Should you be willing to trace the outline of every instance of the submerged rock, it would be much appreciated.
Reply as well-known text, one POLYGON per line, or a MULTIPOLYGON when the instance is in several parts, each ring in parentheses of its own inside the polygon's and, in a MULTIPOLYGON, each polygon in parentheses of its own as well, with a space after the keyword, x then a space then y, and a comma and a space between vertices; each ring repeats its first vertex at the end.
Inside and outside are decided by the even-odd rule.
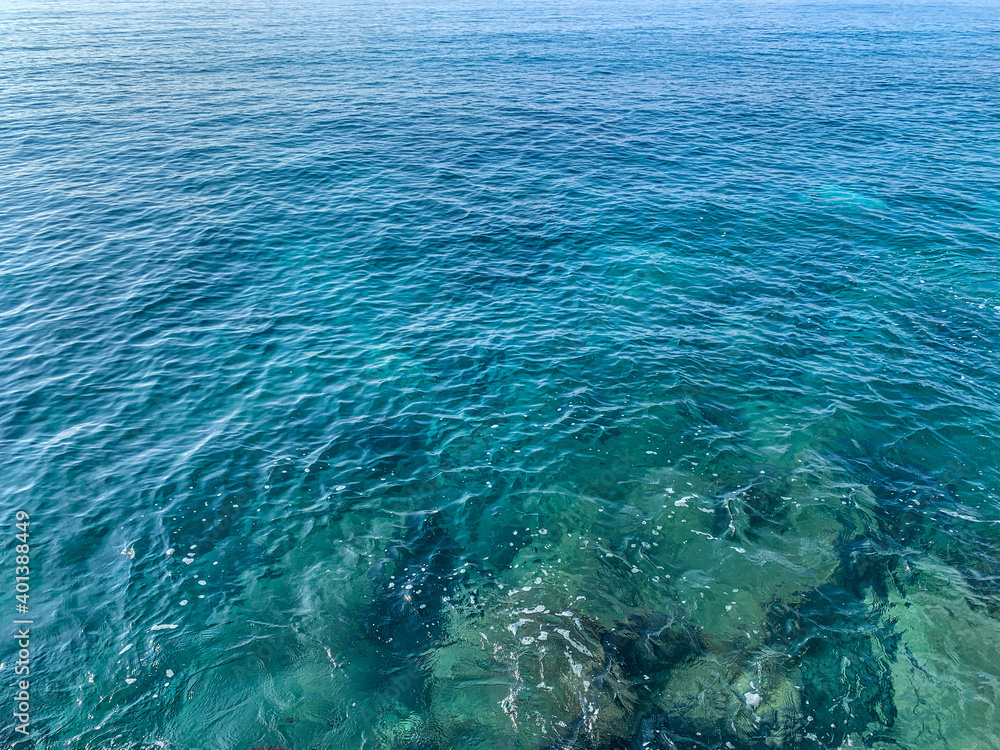
POLYGON ((925 750, 1000 747, 1000 628, 987 612, 970 605, 966 586, 961 572, 931 558, 915 566, 903 576, 907 590, 894 589, 890 594, 888 606, 900 637, 900 647, 891 668, 893 697, 897 710, 896 739, 909 750, 925 750))

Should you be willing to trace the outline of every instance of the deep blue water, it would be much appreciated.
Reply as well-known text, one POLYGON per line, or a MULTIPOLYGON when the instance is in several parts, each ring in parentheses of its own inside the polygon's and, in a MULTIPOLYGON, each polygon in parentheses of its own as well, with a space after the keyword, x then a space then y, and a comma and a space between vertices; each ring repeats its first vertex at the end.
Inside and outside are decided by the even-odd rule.
MULTIPOLYGON (((30 514, 31 730, 26 740, 5 712, 2 737, 19 748, 233 750, 279 746, 296 750, 928 749, 1000 749, 1000 5, 989 2, 441 2, 6 1, 0 9, 0 503, 8 540, 3 543, 3 632, 15 632, 16 511, 30 514)), ((17 644, 6 638, 0 671, 3 706, 15 704, 17 644)))

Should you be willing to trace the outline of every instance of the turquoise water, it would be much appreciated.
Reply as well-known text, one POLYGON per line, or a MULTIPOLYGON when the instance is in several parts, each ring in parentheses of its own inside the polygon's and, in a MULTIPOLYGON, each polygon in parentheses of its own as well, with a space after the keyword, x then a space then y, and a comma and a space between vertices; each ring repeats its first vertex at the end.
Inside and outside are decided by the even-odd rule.
MULTIPOLYGON (((25 748, 216 750, 417 750, 890 748, 975 750, 1000 747, 1000 10, 994 3, 768 2, 683 4, 580 2, 123 2, 8 0, 0 11, 0 505, 10 536, 3 546, 4 632, 14 632, 15 511, 30 514, 31 730, 26 740, 5 713, 3 738, 25 748)), ((16 644, 8 638, 0 656, 4 704, 14 704, 16 644)))

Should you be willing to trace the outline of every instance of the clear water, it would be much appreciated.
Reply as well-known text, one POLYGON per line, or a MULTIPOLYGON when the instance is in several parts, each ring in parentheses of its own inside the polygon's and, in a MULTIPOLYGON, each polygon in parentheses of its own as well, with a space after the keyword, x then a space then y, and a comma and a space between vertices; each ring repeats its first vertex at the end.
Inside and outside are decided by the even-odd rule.
MULTIPOLYGON (((0 11, 0 500, 11 539, 3 545, 5 630, 15 616, 13 522, 17 509, 31 513, 32 729, 25 741, 5 718, 4 738, 34 748, 381 750, 596 748, 1000 748, 1000 7, 991 2, 510 2, 6 1, 0 11)), ((0 656, 5 706, 13 703, 15 644, 8 638, 0 656)))

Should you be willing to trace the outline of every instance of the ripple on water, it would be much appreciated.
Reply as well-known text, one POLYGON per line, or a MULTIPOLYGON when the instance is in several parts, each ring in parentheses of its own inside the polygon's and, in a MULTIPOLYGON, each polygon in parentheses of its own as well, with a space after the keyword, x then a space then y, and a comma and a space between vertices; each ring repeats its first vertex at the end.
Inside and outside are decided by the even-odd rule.
POLYGON ((32 637, 40 671, 32 716, 40 748, 424 748, 709 747, 752 748, 997 746, 1000 590, 998 217, 995 6, 970 2, 900 8, 852 3, 667 9, 639 0, 614 13, 601 3, 507 4, 502 12, 461 3, 165 5, 73 0, 48 9, 16 0, 0 9, 8 40, 0 54, 0 163, 8 175, 0 217, 0 461, 3 504, 32 514, 32 637))

